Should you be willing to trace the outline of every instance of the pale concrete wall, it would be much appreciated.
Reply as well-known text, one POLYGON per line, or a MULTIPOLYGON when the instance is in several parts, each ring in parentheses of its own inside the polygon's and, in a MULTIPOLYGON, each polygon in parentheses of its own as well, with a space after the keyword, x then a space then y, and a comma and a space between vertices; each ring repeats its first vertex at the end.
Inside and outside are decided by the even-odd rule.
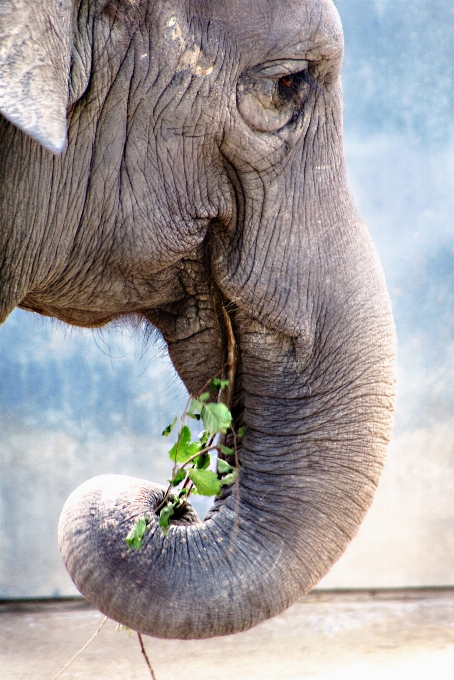
POLYGON ((389 449, 388 460, 374 503, 358 534, 344 555, 325 578, 319 584, 318 588, 369 588, 454 585, 454 417, 447 422, 427 428, 419 428, 395 437, 389 449))

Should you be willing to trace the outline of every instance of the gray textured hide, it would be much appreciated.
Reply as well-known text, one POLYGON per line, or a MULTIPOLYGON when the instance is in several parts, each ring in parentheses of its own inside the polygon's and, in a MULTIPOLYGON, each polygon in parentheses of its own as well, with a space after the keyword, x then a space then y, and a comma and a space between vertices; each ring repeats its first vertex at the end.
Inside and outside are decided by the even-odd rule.
POLYGON ((67 131, 66 114, 70 61, 72 10, 73 4, 71 0, 40 0, 34 3, 27 0, 0 0, 0 112, 12 123, 26 132, 53 153, 61 153, 65 147, 67 131))

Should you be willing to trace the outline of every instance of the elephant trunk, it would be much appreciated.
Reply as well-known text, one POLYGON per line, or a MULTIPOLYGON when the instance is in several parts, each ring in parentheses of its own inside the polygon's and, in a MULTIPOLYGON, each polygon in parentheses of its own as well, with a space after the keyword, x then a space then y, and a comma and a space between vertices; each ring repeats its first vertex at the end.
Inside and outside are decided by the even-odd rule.
POLYGON ((201 523, 191 509, 163 536, 153 512, 165 494, 163 488, 139 479, 116 476, 98 477, 82 485, 67 500, 60 519, 59 540, 64 561, 78 589, 106 615, 139 632, 163 638, 202 638, 242 631, 284 610, 315 585, 343 552, 369 508, 381 469, 390 428, 394 387, 393 330, 387 297, 381 279, 376 290, 359 293, 332 287, 350 300, 333 327, 321 306, 316 313, 316 330, 305 337, 292 337, 272 331, 239 312, 236 321, 239 362, 235 388, 246 432, 241 445, 239 482, 228 497, 201 523), (127 553, 125 538, 136 518, 146 513, 154 518, 141 550, 127 553))

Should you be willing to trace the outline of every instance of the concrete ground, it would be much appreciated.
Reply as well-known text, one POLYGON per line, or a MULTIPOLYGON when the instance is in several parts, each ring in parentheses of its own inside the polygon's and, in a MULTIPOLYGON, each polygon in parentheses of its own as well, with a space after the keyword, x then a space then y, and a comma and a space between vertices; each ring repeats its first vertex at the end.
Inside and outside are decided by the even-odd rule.
MULTIPOLYGON (((168 641, 144 637, 145 646, 157 680, 173 680, 177 677, 186 680, 289 680, 303 679, 332 680, 454 680, 454 589, 361 592, 313 592, 285 613, 245 633, 203 641, 168 641)), ((103 616, 82 600, 65 601, 6 603, 0 604, 0 680, 51 680, 71 657, 85 644, 103 620, 103 616)), ((90 644, 59 677, 63 680, 81 679, 108 680, 145 680, 151 677, 140 650, 136 634, 116 630, 116 624, 109 620, 90 644)))

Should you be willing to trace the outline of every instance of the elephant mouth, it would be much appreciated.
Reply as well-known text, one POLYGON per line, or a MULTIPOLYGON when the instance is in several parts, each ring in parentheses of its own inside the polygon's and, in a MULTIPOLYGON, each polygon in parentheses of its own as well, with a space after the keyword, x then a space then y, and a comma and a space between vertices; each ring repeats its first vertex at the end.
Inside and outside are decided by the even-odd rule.
POLYGON ((118 311, 113 312, 105 311, 96 311, 89 309, 84 309, 69 307, 56 307, 47 303, 33 294, 28 294, 18 305, 18 307, 27 311, 31 311, 49 317, 57 318, 65 323, 82 328, 102 328, 114 320, 118 315, 118 311))

